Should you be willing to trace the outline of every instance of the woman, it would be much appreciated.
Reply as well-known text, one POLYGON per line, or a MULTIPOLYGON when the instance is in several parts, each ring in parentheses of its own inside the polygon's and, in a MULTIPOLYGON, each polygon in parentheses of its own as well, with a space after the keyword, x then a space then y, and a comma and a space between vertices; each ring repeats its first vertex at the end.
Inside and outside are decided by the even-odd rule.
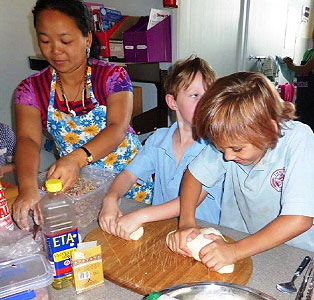
MULTIPOLYGON (((290 57, 285 57, 283 60, 291 70, 295 71, 297 79, 297 86, 296 109, 296 115, 299 117, 298 120, 310 126, 314 131, 314 54, 314 48, 308 48, 304 54, 300 66, 295 65, 290 57)), ((314 42, 314 29, 312 35, 312 39, 314 42)))
MULTIPOLYGON (((63 184, 63 190, 69 189, 75 182, 82 167, 90 164, 120 172, 133 157, 140 146, 140 142, 129 124, 132 112, 132 85, 126 72, 123 68, 92 58, 98 56, 99 47, 92 35, 92 25, 88 10, 81 0, 38 0, 33 10, 34 22, 40 49, 45 58, 49 63, 49 67, 25 79, 17 88, 15 96, 15 108, 17 131, 16 163, 19 186, 19 195, 14 204, 14 218, 20 228, 28 228, 27 218, 28 212, 39 200, 37 178, 42 129, 47 130, 53 138, 61 158, 56 161, 48 170, 47 177, 52 178, 60 178, 63 184)), ((136 188, 131 194, 138 200, 149 201, 152 184, 148 183, 136 188)), ((36 209, 34 222, 38 221, 36 209)))

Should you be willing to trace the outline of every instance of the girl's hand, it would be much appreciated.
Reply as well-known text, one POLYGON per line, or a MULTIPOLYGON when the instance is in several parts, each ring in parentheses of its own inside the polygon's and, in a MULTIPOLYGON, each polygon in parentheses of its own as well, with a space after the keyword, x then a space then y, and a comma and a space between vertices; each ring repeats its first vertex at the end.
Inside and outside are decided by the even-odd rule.
POLYGON ((27 230, 29 230, 28 214, 30 210, 34 210, 34 219, 35 223, 39 225, 40 223, 39 219, 40 219, 39 213, 37 205, 40 199, 38 191, 33 189, 34 188, 30 188, 26 190, 24 190, 19 192, 19 194, 13 204, 13 218, 19 228, 27 230))
POLYGON ((192 257, 191 252, 187 246, 186 247, 186 243, 194 239, 199 233, 199 229, 197 228, 192 227, 190 228, 186 228, 180 229, 172 233, 168 236, 168 247, 174 252, 176 252, 184 256, 187 256, 192 257))
POLYGON ((212 240, 212 242, 201 249, 199 255, 203 264, 210 269, 217 271, 224 266, 232 264, 238 261, 236 252, 236 248, 234 243, 228 243, 223 240, 223 238, 214 234, 207 234, 203 236, 212 240))
POLYGON ((117 222, 118 218, 122 216, 122 212, 120 210, 116 201, 109 201, 105 198, 103 202, 103 206, 101 211, 99 215, 99 224, 102 230, 110 234, 112 234, 116 236, 118 235, 116 230, 117 222))
POLYGON ((62 157, 56 161, 56 162, 51 165, 47 173, 47 179, 56 178, 60 179, 62 181, 63 191, 67 191, 68 189, 72 188, 76 181, 79 175, 79 172, 81 167, 78 161, 76 160, 74 155, 69 154, 69 155, 62 157))
POLYGON ((128 240, 130 240, 130 235, 140 227, 142 226, 144 222, 142 222, 141 217, 141 213, 138 212, 140 211, 136 211, 131 213, 124 216, 118 218, 116 225, 116 232, 118 237, 128 240))

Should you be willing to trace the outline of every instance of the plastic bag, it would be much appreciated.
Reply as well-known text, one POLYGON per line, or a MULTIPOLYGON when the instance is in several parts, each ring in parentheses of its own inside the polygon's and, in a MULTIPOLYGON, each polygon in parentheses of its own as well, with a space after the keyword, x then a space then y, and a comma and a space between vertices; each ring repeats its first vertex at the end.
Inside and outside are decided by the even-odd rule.
POLYGON ((42 249, 40 243, 34 240, 32 235, 29 231, 16 229, 15 231, 8 230, 4 228, 0 228, 0 262, 11 260, 16 258, 30 255, 34 253, 40 252, 42 249))

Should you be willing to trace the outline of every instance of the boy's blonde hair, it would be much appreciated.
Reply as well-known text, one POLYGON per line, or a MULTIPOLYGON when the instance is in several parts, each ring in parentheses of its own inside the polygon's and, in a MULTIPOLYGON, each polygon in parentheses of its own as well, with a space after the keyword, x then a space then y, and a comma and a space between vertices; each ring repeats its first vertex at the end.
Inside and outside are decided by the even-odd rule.
POLYGON ((230 145, 238 141, 245 141, 261 149, 275 148, 278 138, 282 136, 281 131, 282 122, 294 118, 294 105, 288 102, 283 102, 271 82, 263 75, 259 73, 247 72, 240 72, 218 79, 204 95, 197 105, 195 113, 195 119, 196 131, 199 137, 205 138, 209 138, 215 146, 230 145))
POLYGON ((194 55, 192 55, 185 60, 178 61, 174 64, 170 73, 166 77, 164 81, 164 87, 167 94, 172 94, 176 100, 178 93, 181 88, 187 89, 193 81, 197 73, 201 73, 203 81, 205 91, 210 87, 217 78, 217 74, 206 61, 194 55))

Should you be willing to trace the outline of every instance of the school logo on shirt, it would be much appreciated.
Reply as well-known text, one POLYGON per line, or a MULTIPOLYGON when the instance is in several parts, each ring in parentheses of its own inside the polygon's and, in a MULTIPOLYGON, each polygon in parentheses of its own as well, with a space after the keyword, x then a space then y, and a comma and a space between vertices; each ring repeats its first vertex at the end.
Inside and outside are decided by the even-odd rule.
POLYGON ((284 169, 279 169, 273 172, 270 178, 270 181, 271 185, 276 191, 281 192, 282 188, 282 184, 285 176, 285 169, 283 168, 284 169))

